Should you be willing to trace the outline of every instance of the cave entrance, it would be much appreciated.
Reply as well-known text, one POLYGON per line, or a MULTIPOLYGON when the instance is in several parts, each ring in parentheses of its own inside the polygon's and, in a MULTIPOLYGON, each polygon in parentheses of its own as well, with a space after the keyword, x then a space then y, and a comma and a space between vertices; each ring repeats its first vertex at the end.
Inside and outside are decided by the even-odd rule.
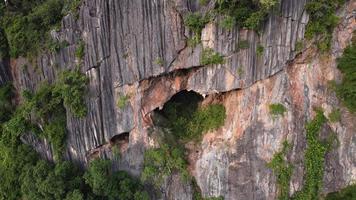
POLYGON ((177 93, 173 96, 166 102, 161 110, 157 109, 155 111, 156 115, 155 124, 161 127, 169 128, 170 131, 179 138, 184 137, 185 134, 187 134, 187 125, 193 118, 194 113, 196 112, 200 104, 204 100, 203 96, 193 91, 184 90, 177 93))
POLYGON ((129 143, 129 132, 125 132, 114 136, 110 139, 110 143, 113 144, 122 144, 129 143))

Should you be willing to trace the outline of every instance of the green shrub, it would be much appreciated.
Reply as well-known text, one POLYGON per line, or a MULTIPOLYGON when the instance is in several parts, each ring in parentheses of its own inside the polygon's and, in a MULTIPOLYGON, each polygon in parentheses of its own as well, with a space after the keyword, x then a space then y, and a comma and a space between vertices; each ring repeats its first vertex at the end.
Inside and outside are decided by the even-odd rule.
POLYGON ((154 60, 154 64, 159 66, 163 66, 164 64, 164 62, 163 58, 159 57, 160 58, 157 58, 154 60))
POLYGON ((75 55, 77 59, 82 60, 84 58, 85 52, 85 45, 84 41, 80 40, 78 44, 77 45, 76 52, 75 50, 75 55))
POLYGON ((203 50, 200 61, 202 65, 218 64, 222 64, 224 63, 224 59, 222 55, 221 56, 218 52, 214 52, 214 50, 209 48, 205 49, 203 49, 203 50))
POLYGON ((304 184, 302 190, 298 191, 293 195, 292 199, 299 200, 307 200, 318 199, 320 190, 321 189, 324 172, 324 164, 325 156, 329 148, 330 144, 326 144, 319 140, 319 133, 321 129, 323 124, 326 123, 326 118, 323 114, 322 110, 318 109, 320 110, 316 110, 316 116, 312 121, 307 124, 306 129, 307 149, 305 150, 304 169, 305 170, 304 175, 304 184))
POLYGON ((354 185, 346 186, 348 187, 344 188, 337 192, 330 193, 326 196, 325 200, 352 200, 356 199, 356 184, 352 184, 354 185))
POLYGON ((189 141, 193 140, 198 141, 201 139, 202 133, 216 129, 223 125, 226 117, 226 111, 224 106, 220 104, 215 104, 209 105, 205 107, 199 108, 195 107, 198 105, 189 104, 183 104, 169 103, 165 105, 165 115, 169 122, 169 128, 173 133, 176 137, 184 141, 189 141))
POLYGON ((117 104, 118 108, 122 109, 125 108, 126 104, 127 105, 130 98, 130 96, 128 95, 123 95, 119 97, 117 104))
POLYGON ((188 37, 187 44, 188 46, 193 48, 200 43, 200 36, 195 35, 193 36, 189 38, 188 37))
POLYGON ((341 113, 340 109, 333 109, 331 113, 330 113, 328 117, 330 122, 335 123, 335 122, 339 122, 341 118, 341 113))
MULTIPOLYGON (((6 35, 4 31, 1 27, 0 25, 0 60, 9 56, 9 49, 7 40, 6 35)), ((0 16, 1 18, 1 14, 0 16)))
POLYGON ((148 193, 143 190, 143 186, 136 180, 129 176, 126 172, 122 171, 113 172, 111 160, 96 159, 91 161, 88 169, 84 176, 85 181, 92 189, 94 194, 99 196, 106 197, 110 200, 119 199, 147 200, 149 199, 148 193))
POLYGON ((234 27, 235 23, 234 18, 230 16, 225 16, 221 22, 220 24, 221 26, 222 27, 226 29, 232 29, 234 27))
POLYGON ((257 57, 258 56, 262 56, 264 51, 264 47, 260 44, 258 44, 256 50, 257 57))
POLYGON ((66 41, 65 40, 61 42, 57 40, 52 40, 54 39, 50 40, 49 40, 46 45, 48 47, 46 47, 50 52, 54 52, 54 53, 59 51, 59 50, 63 48, 68 47, 69 43, 66 41))
POLYGON ((82 2, 81 0, 64 0, 65 3, 64 4, 62 13, 64 14, 62 15, 65 15, 71 12, 73 14, 77 15, 77 11, 82 2))
POLYGON ((343 55, 338 60, 338 69, 342 72, 343 76, 341 84, 337 85, 335 85, 336 93, 346 107, 352 112, 356 112, 356 77, 356 44, 352 44, 345 49, 343 55))
POLYGON ((12 117, 4 125, 4 135, 9 143, 14 143, 23 134, 30 132, 47 139, 53 145, 55 158, 59 159, 63 153, 66 134, 66 111, 64 107, 65 106, 72 112, 74 116, 80 117, 84 117, 86 113, 86 108, 84 102, 85 89, 87 80, 86 76, 77 71, 65 71, 61 73, 59 80, 52 85, 50 85, 43 83, 34 94, 31 94, 27 91, 24 92, 24 101, 16 110, 12 117), (40 124, 43 129, 38 129, 40 124))
POLYGON ((86 108, 84 99, 86 91, 86 86, 88 82, 88 78, 78 70, 71 71, 67 70, 60 73, 60 74, 57 82, 55 86, 54 91, 60 93, 60 94, 63 100, 64 105, 72 112, 74 116, 79 117, 85 117, 87 113, 87 109, 86 108))
POLYGON ((13 88, 11 84, 7 84, 5 85, 0 87, 0 123, 3 122, 7 121, 11 115, 12 111, 13 113, 14 106, 12 102, 12 98, 14 97, 13 88))
POLYGON ((208 4, 210 1, 211 0, 199 0, 199 4, 204 6, 208 4))
POLYGON ((153 184, 158 190, 166 178, 175 173, 179 173, 183 181, 194 181, 190 176, 187 170, 187 162, 185 158, 184 145, 185 142, 194 140, 197 141, 201 139, 202 133, 216 129, 223 125, 226 115, 224 106, 219 104, 214 104, 199 108, 198 103, 201 99, 198 95, 183 96, 177 96, 178 101, 174 100, 170 101, 165 104, 161 113, 167 120, 163 127, 167 128, 170 131, 166 131, 161 139, 159 148, 150 149, 145 152, 144 161, 144 167, 141 178, 144 182, 153 184))
POLYGON ((304 48, 304 42, 305 41, 301 40, 296 42, 295 51, 297 52, 301 52, 304 48))
POLYGON ((184 19, 184 23, 192 32, 200 37, 202 29, 204 28, 206 24, 210 21, 209 16, 202 16, 201 14, 197 13, 189 13, 184 19))
POLYGON ((321 51, 327 51, 330 49, 331 45, 332 33, 334 28, 338 24, 339 18, 334 14, 337 8, 341 6, 345 1, 343 0, 310 0, 306 5, 306 9, 309 14, 309 21, 306 30, 305 35, 307 39, 311 39, 315 36, 319 36, 318 47, 321 51))
POLYGON ((281 116, 283 116, 286 111, 287 111, 285 107, 282 104, 278 103, 276 104, 270 104, 269 107, 270 114, 274 117, 281 116))
POLYGON ((244 72, 243 67, 239 67, 237 71, 238 76, 239 76, 241 79, 244 74, 244 72))
POLYGON ((187 180, 189 176, 187 169, 187 163, 185 160, 184 152, 181 148, 174 146, 170 146, 166 144, 162 144, 159 148, 154 149, 150 149, 145 152, 144 159, 144 168, 141 175, 141 181, 148 182, 154 185, 158 190, 163 183, 165 179, 170 175, 176 172, 180 174, 184 180, 187 180))
POLYGON ((232 0, 218 0, 215 5, 215 9, 218 13, 223 15, 227 15, 233 18, 236 23, 240 26, 256 30, 260 28, 261 24, 270 11, 277 7, 279 0, 268 0, 260 1, 242 0, 238 1, 232 0))
POLYGON ((45 44, 48 37, 49 37, 48 32, 50 29, 58 24, 63 16, 61 12, 64 3, 60 0, 46 0, 40 3, 33 1, 24 1, 25 3, 18 4, 16 9, 12 10, 11 6, 7 7, 1 15, 0 26, 4 28, 10 49, 9 53, 11 57, 25 56, 29 55, 32 56, 36 55, 45 44))
POLYGON ((193 47, 200 43, 201 38, 201 34, 202 30, 205 26, 210 20, 210 16, 206 15, 207 16, 202 16, 201 14, 197 13, 189 13, 184 19, 184 24, 195 34, 192 36, 193 37, 188 39, 188 46, 193 47))
POLYGON ((196 138, 200 138, 202 133, 213 130, 217 129, 223 125, 226 117, 226 111, 224 106, 220 104, 212 104, 205 107, 200 108, 194 113, 193 118, 189 123, 188 126, 188 130, 185 137, 192 139, 196 138))
POLYGON ((271 161, 266 165, 271 168, 276 176, 277 179, 278 197, 279 200, 288 200, 289 198, 289 194, 290 182, 293 169, 293 167, 285 158, 290 147, 290 145, 287 140, 283 142, 283 147, 281 151, 276 153, 273 157, 271 161))
POLYGON ((238 50, 243 49, 248 49, 249 47, 249 41, 247 40, 241 40, 239 41, 237 46, 239 46, 237 48, 238 50))

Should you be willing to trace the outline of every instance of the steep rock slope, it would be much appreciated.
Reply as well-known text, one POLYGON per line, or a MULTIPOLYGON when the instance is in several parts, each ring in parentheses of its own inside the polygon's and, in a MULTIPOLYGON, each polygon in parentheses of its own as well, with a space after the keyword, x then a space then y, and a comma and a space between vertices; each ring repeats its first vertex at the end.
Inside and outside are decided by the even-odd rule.
MULTIPOLYGON (((313 48, 306 48, 300 55, 296 50, 296 42, 303 39, 308 16, 304 9, 306 1, 292 0, 283 0, 280 5, 280 14, 273 14, 268 18, 260 35, 252 31, 235 28, 228 30, 223 29, 217 25, 218 18, 203 29, 202 44, 194 48, 189 47, 186 41, 190 34, 184 26, 183 17, 190 11, 205 12, 211 8, 212 2, 206 6, 199 6, 198 1, 180 0, 171 1, 129 0, 116 1, 96 0, 85 0, 80 8, 79 20, 70 14, 63 19, 61 31, 51 33, 53 37, 61 41, 66 40, 70 45, 56 53, 44 54, 37 58, 37 66, 22 58, 11 61, 11 71, 18 91, 26 88, 34 90, 39 83, 44 80, 54 81, 57 71, 68 68, 72 69, 81 62, 81 69, 90 79, 87 102, 89 114, 83 119, 77 119, 67 112, 67 127, 69 131, 67 141, 66 158, 85 166, 91 158, 99 155, 112 157, 111 144, 120 135, 126 135, 122 141, 122 158, 116 163, 118 168, 126 170, 137 175, 141 170, 144 150, 156 143, 147 133, 152 126, 152 111, 163 106, 173 95, 182 90, 192 90, 208 97, 203 101, 223 103, 227 109, 227 121, 219 130, 206 134, 200 146, 190 148, 190 168, 204 197, 224 195, 225 199, 274 199, 276 194, 275 177, 266 164, 280 148, 283 141, 287 138, 293 145, 293 151, 287 156, 295 166, 291 187, 292 192, 299 190, 303 182, 303 152, 305 148, 305 123, 314 117, 313 107, 322 106, 327 114, 339 103, 333 93, 327 89, 327 81, 340 78, 335 66, 335 59, 342 51, 351 39, 352 31, 356 29, 354 18, 355 1, 350 1, 339 14, 342 18, 340 26, 335 30, 331 57, 327 58, 318 55, 313 48), (225 59, 225 64, 201 66, 200 59, 203 47, 209 47, 221 53, 225 59), (267 110, 270 103, 282 103, 288 110, 284 117, 272 119, 267 110), (83 61, 75 57, 75 51, 82 39, 85 45, 85 55, 83 61), (246 39, 249 45, 249 49, 237 50, 237 43, 246 39), (262 56, 256 55, 256 47, 261 44, 265 49, 262 56), (116 105, 124 96, 126 100, 123 106, 116 105)), ((326 173, 324 178, 325 192, 336 190, 356 180, 355 135, 354 118, 344 108, 341 122, 327 125, 322 134, 333 131, 337 134, 340 146, 328 154, 326 173)), ((192 188, 179 182, 179 177, 173 176, 172 182, 167 184, 166 199, 191 199, 192 188)), ((49 144, 32 136, 22 138, 31 144, 46 158, 53 159, 49 144)))

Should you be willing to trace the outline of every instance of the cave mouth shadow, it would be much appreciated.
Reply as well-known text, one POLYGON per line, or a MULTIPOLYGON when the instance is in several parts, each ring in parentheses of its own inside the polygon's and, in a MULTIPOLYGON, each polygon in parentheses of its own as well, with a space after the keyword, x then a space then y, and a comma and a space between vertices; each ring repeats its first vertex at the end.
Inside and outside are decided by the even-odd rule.
POLYGON ((179 129, 179 127, 184 128, 183 126, 190 120, 191 120, 195 112, 196 112, 204 98, 198 92, 192 91, 182 90, 171 97, 164 105, 162 109, 156 108, 154 111, 154 116, 153 121, 155 126, 158 126, 168 128, 174 132, 179 132, 184 131, 179 129))
POLYGON ((122 132, 124 133, 121 133, 112 137, 111 139, 110 137, 110 143, 113 144, 118 144, 129 143, 129 134, 131 133, 127 132, 122 132))

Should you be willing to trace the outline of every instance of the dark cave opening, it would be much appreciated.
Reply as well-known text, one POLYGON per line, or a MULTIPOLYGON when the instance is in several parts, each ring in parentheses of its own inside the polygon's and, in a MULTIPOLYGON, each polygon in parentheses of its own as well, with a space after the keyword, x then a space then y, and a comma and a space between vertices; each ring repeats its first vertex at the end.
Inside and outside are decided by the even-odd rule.
POLYGON ((110 143, 113 144, 120 144, 129 143, 129 132, 125 132, 114 136, 110 139, 110 143))
POLYGON ((197 109, 198 108, 200 103, 203 99, 203 96, 193 91, 190 91, 184 90, 179 92, 174 95, 166 102, 161 110, 157 109, 155 111, 164 117, 168 119, 172 119, 180 116, 184 117, 188 117, 192 115, 197 109))
POLYGON ((185 137, 183 136, 187 134, 187 124, 192 120, 194 115, 199 107, 201 102, 204 100, 203 96, 193 91, 184 90, 177 93, 171 97, 169 101, 166 102, 161 110, 157 109, 155 110, 154 125, 162 127, 167 128, 175 135, 179 138, 185 137))

